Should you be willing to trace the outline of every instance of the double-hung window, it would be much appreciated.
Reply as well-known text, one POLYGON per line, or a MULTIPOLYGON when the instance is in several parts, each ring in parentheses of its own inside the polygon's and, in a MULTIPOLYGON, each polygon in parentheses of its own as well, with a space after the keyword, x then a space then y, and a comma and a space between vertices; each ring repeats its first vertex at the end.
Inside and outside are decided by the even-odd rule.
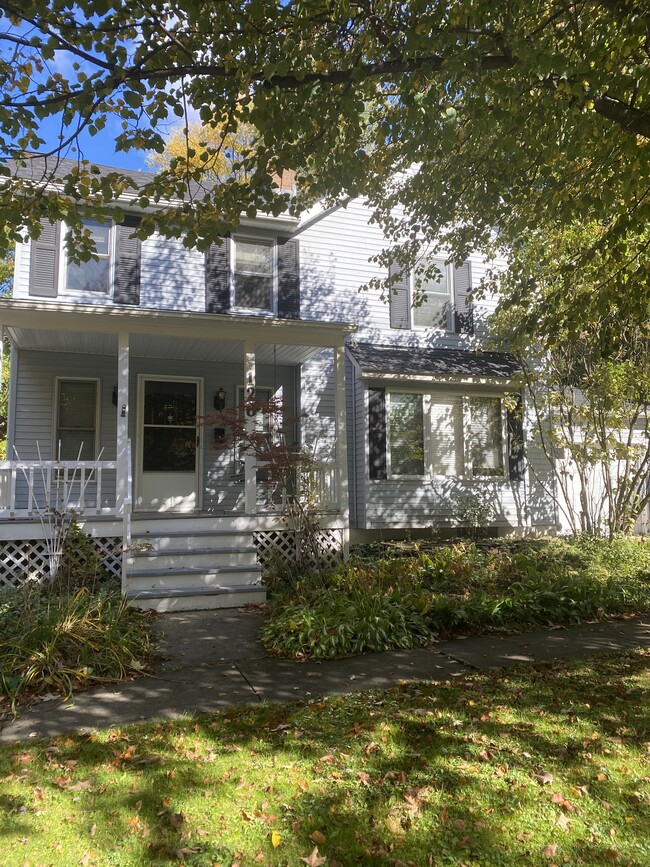
POLYGON ((84 230, 90 234, 95 246, 95 253, 92 259, 76 263, 67 259, 65 284, 67 290, 81 293, 95 293, 110 294, 112 282, 112 256, 113 234, 111 224, 92 220, 83 220, 84 230))
POLYGON ((62 460, 94 460, 96 455, 98 422, 98 381, 87 379, 57 379, 56 402, 57 417, 55 455, 62 460))
POLYGON ((425 468, 424 420, 423 405, 423 395, 419 394, 391 392, 389 396, 389 412, 388 417, 390 450, 389 448, 390 472, 392 476, 420 476, 424 474, 425 468))
POLYGON ((421 272, 414 275, 412 291, 414 303, 412 313, 412 323, 415 328, 433 328, 451 330, 452 296, 452 278, 449 267, 441 260, 434 260, 426 263, 421 272))
POLYGON ((235 237, 234 245, 233 307, 248 310, 252 310, 272 313, 275 308, 276 253, 274 242, 270 240, 252 239, 235 237))
POLYGON ((484 397, 474 397, 469 400, 470 422, 470 444, 469 453, 473 477, 502 477, 504 473, 504 435, 503 430, 502 407, 500 398, 484 397))

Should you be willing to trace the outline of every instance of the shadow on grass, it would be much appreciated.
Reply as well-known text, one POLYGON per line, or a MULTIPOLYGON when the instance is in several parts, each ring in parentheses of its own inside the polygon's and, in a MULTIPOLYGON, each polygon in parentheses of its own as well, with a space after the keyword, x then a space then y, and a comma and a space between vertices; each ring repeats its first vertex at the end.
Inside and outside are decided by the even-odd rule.
MULTIPOLYGON (((12 852, 28 834, 34 848, 50 839, 58 818, 73 816, 68 846, 88 846, 90 863, 300 864, 316 845, 329 864, 359 864, 644 864, 650 862, 650 778, 648 774, 649 707, 648 653, 590 663, 542 667, 522 673, 470 676, 450 681, 335 698, 291 707, 264 705, 191 720, 113 730, 104 738, 77 736, 2 753, 1 774, 10 790, 1 829, 12 852), (28 811, 19 815, 12 807, 22 799, 28 811)), ((40 850, 28 850, 32 861, 40 850)))

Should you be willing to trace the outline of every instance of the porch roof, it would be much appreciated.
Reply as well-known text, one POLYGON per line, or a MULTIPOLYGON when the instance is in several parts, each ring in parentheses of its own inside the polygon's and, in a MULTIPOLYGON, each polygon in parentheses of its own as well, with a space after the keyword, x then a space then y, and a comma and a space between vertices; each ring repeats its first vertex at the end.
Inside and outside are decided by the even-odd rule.
POLYGON ((364 377, 395 377, 419 379, 447 379, 454 378, 488 380, 508 380, 521 371, 520 366, 514 356, 505 353, 489 352, 478 352, 460 349, 435 349, 427 347, 411 347, 381 346, 362 343, 351 343, 348 350, 364 377))
POLYGON ((239 361, 243 359, 243 345, 245 341, 256 343, 258 362, 299 364, 325 348, 342 346, 347 336, 357 328, 349 323, 328 323, 226 314, 225 315, 148 309, 51 303, 39 304, 30 301, 0 300, 0 324, 8 328, 13 342, 20 348, 44 351, 61 351, 113 355, 117 354, 117 334, 129 333, 132 353, 147 357, 187 358, 203 361, 239 361))

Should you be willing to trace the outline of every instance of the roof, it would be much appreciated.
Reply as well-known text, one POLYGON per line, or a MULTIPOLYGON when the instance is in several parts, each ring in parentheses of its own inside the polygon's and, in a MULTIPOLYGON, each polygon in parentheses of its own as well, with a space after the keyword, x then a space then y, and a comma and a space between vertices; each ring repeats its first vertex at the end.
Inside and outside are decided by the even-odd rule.
POLYGON ((505 353, 481 352, 457 349, 434 349, 430 348, 383 346, 364 343, 350 343, 348 349, 364 375, 403 374, 434 376, 494 377, 509 378, 521 371, 520 365, 513 356, 505 353))
POLYGON ((93 168, 92 174, 98 177, 105 177, 113 173, 118 173, 130 178, 139 187, 151 182, 156 175, 151 172, 101 165, 88 160, 69 159, 56 156, 42 156, 26 154, 24 158, 25 165, 18 164, 15 160, 7 161, 15 177, 21 178, 38 182, 55 178, 64 178, 74 170, 79 168, 88 169, 93 168))

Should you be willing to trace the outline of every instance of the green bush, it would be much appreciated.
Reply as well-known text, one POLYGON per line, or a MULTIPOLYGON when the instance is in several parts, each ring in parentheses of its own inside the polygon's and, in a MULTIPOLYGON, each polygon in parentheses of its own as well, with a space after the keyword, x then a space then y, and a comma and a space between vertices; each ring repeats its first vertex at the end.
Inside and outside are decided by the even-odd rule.
POLYGON ((599 538, 579 537, 532 541, 501 541, 480 545, 470 542, 425 548, 416 546, 406 555, 403 547, 388 546, 366 549, 323 578, 306 575, 295 583, 292 595, 272 599, 271 620, 260 636, 269 650, 285 655, 325 658, 368 651, 419 646, 436 637, 498 629, 566 623, 650 610, 650 544, 629 537, 609 541, 599 538))
POLYGON ((86 587, 69 592, 56 592, 53 587, 29 586, 21 591, 4 592, 0 598, 0 695, 7 696, 13 710, 20 699, 37 692, 57 692, 67 697, 75 690, 94 683, 124 678, 127 674, 142 671, 150 651, 150 615, 127 606, 120 593, 106 588, 92 594, 86 587))

